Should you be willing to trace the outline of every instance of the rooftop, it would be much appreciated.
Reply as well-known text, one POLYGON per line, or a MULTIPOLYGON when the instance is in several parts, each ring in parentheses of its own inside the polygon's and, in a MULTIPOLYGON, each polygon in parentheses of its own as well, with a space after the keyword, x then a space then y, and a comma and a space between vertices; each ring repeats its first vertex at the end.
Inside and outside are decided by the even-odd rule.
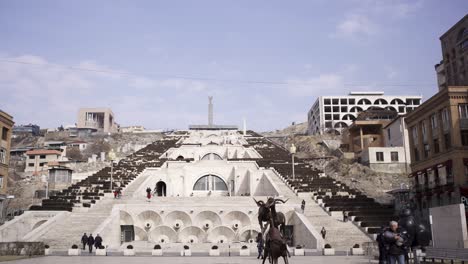
POLYGON ((40 149, 34 149, 36 150, 31 150, 26 152, 26 155, 52 155, 56 154, 57 155, 61 155, 61 152, 56 150, 40 149))

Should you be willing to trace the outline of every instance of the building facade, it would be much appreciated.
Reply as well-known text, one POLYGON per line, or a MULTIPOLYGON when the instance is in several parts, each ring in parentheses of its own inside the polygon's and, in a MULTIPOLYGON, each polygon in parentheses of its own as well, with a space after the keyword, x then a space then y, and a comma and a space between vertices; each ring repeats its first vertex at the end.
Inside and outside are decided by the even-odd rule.
POLYGON ((308 113, 308 134, 320 134, 332 131, 340 132, 351 125, 359 113, 369 109, 382 109, 391 110, 403 115, 413 110, 421 104, 422 96, 385 96, 383 92, 352 92, 347 96, 322 96, 318 98, 308 113))
POLYGON ((29 124, 27 125, 14 126, 13 129, 13 134, 18 135, 26 135, 39 136, 40 134, 40 127, 37 125, 31 124, 29 124))
POLYGON ((461 193, 468 185, 468 86, 450 87, 440 91, 415 110, 406 116, 406 122, 409 133, 412 172, 409 176, 412 178, 415 191, 415 202, 423 215, 427 216, 428 208, 461 202, 461 193))
POLYGON ((468 84, 468 15, 465 16, 440 37, 443 58, 441 62, 435 65, 435 69, 437 74, 438 85, 440 90, 449 86, 467 86, 468 84))
POLYGON ((115 122, 115 118, 114 114, 110 108, 81 108, 78 113, 77 124, 77 129, 95 129, 99 132, 112 133, 118 132, 118 124, 115 122))
POLYGON ((12 128, 14 124, 13 117, 6 113, 0 110, 0 222, 3 222, 6 200, 7 202, 7 192, 8 174, 8 170, 10 154, 11 142, 12 128))
POLYGON ((58 161, 61 156, 61 152, 57 150, 42 149, 39 149, 35 150, 30 150, 26 152, 26 163, 25 172, 38 172, 43 171, 47 172, 47 164, 50 162, 54 161, 58 161))

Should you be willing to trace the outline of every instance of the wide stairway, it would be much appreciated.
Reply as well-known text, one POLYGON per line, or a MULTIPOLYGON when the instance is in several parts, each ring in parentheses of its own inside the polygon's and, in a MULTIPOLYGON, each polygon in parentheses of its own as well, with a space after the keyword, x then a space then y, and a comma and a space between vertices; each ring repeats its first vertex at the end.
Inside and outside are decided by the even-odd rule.
POLYGON ((325 243, 327 243, 337 250, 348 250, 354 246, 352 245, 358 244, 362 247, 363 243, 372 241, 369 237, 355 225, 351 221, 343 222, 342 216, 337 217, 331 216, 326 212, 312 199, 306 199, 306 205, 304 214, 319 233, 324 226, 327 232, 326 234, 325 243))

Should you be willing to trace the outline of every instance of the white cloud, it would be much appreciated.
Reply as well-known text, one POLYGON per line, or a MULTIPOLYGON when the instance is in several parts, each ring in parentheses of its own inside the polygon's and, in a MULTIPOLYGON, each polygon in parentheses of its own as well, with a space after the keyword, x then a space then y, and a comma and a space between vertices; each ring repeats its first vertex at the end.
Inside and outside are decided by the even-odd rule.
POLYGON ((360 14, 352 14, 348 15, 346 19, 337 25, 336 30, 335 36, 340 37, 349 37, 354 38, 362 36, 367 36, 375 34, 377 27, 369 18, 364 15, 360 14))
POLYGON ((423 7, 424 0, 390 0, 386 1, 378 0, 357 0, 352 2, 353 4, 353 8, 347 11, 344 16, 344 19, 339 21, 336 26, 335 30, 336 31, 329 36, 336 38, 335 37, 353 40, 363 40, 371 36, 376 35, 380 32, 385 29, 389 22, 392 23, 393 21, 403 19, 415 13, 423 7))
POLYGON ((332 73, 327 74, 320 74, 317 76, 309 78, 294 78, 287 80, 288 86, 288 90, 291 95, 298 96, 317 96, 321 95, 325 91, 327 91, 327 94, 333 94, 338 92, 342 92, 344 88, 343 77, 340 75, 332 73))

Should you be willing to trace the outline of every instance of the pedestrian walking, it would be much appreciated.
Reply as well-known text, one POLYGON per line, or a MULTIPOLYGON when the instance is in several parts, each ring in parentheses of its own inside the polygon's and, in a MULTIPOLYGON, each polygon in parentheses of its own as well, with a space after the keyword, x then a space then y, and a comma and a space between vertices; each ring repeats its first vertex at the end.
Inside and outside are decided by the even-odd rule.
POLYGON ((83 246, 83 250, 87 249, 86 248, 86 246, 88 242, 88 236, 86 234, 85 232, 81 239, 81 242, 83 246))
POLYGON ((321 232, 322 237, 324 240, 326 236, 326 232, 327 232, 325 228, 326 227, 322 227, 321 232))
POLYGON ((92 253, 92 251, 95 241, 93 236, 92 235, 91 233, 88 238, 87 244, 88 244, 89 249, 89 253, 92 253))
POLYGON ((305 204, 306 204, 305 200, 302 200, 301 206, 302 212, 303 214, 305 210, 305 204))
POLYGON ((102 245, 103 240, 99 234, 97 234, 95 238, 94 244, 96 249, 100 249, 102 245))
POLYGON ((348 220, 348 212, 347 211, 343 211, 343 222, 347 222, 348 220))
POLYGON ((263 237, 261 233, 258 233, 256 240, 258 252, 258 256, 257 259, 263 258, 264 242, 263 237))
POLYGON ((384 232, 383 236, 385 248, 387 254, 388 260, 390 264, 405 264, 406 244, 407 240, 405 236, 404 238, 403 231, 398 227, 398 223, 395 221, 391 221, 388 229, 384 232))
POLYGON ((151 188, 149 187, 147 187, 146 191, 147 195, 146 196, 148 200, 149 202, 151 198, 151 188))

